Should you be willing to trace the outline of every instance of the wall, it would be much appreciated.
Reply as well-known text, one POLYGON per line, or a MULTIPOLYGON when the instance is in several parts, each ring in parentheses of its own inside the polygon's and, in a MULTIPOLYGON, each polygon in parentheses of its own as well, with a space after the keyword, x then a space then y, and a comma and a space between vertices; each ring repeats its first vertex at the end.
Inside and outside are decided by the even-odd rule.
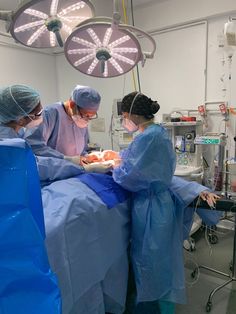
POLYGON ((40 92, 41 96, 42 103, 45 104, 53 102, 57 96, 57 87, 56 68, 55 57, 53 56, 37 52, 33 52, 27 49, 21 48, 21 46, 6 46, 1 40, 0 45, 0 67, 1 71, 0 82, 0 86, 5 86, 13 84, 24 84, 29 85, 36 89, 40 92))
POLYGON ((231 12, 236 10, 235 0, 197 0, 199 1, 191 0, 170 0, 165 2, 157 3, 153 1, 148 5, 143 6, 139 6, 135 11, 135 17, 136 25, 148 31, 156 29, 164 28, 180 24, 192 22, 204 19, 215 16, 227 14, 231 12), (142 18, 145 16, 147 18, 142 18))

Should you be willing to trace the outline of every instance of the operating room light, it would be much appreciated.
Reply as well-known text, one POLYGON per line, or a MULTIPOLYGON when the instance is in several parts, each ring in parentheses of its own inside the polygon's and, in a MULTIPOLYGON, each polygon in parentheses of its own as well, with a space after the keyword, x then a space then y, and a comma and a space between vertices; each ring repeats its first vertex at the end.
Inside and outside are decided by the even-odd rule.
MULTIPOLYGON (((101 77, 105 78, 118 76, 127 73, 135 67, 140 60, 144 65, 146 58, 153 58, 156 48, 156 44, 154 40, 150 35, 139 29, 133 26, 124 24, 120 24, 120 16, 114 9, 113 19, 106 17, 97 17, 86 20, 79 24, 67 38, 64 49, 67 60, 74 68, 85 74, 97 77, 101 77), (137 35, 141 35, 149 40, 152 45, 152 52, 143 52, 139 41, 137 35)), ((114 7, 117 8, 117 1, 114 1, 114 7)))
POLYGON ((63 46, 63 43, 76 25, 85 20, 94 16, 94 9, 92 4, 87 0, 79 1, 81 0, 40 0, 42 1, 34 0, 32 1, 23 2, 13 15, 10 30, 11 34, 16 40, 24 45, 36 48, 48 48, 58 46, 56 45, 63 46))

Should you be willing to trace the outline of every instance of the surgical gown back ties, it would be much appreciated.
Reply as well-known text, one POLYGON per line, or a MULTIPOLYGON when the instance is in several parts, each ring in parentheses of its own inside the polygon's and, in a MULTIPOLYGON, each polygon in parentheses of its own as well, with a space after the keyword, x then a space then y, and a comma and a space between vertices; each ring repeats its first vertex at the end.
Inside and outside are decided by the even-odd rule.
POLYGON ((175 168, 175 155, 166 130, 159 125, 151 125, 142 133, 136 137, 122 155, 122 164, 112 172, 114 180, 124 188, 133 192, 132 215, 132 223, 131 256, 137 292, 137 303, 142 302, 159 300, 177 303, 185 303, 184 265, 183 261, 182 244, 183 208, 168 189, 170 185, 175 168))
POLYGON ((25 138, 30 145, 33 151, 36 155, 43 156, 48 156, 53 157, 62 158, 66 155, 71 156, 84 154, 85 152, 88 140, 88 128, 81 128, 77 127, 73 121, 66 113, 62 103, 57 103, 47 107, 43 112, 43 123, 39 127, 27 130, 25 134, 25 138))

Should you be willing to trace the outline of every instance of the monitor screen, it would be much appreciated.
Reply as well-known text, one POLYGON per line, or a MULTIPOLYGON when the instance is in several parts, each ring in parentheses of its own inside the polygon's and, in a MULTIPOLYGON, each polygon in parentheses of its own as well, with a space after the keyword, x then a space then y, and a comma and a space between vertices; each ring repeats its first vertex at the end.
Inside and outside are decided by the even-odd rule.
POLYGON ((120 116, 122 115, 121 108, 122 101, 118 100, 117 103, 117 115, 120 116))
POLYGON ((122 114, 121 110, 121 106, 122 102, 121 99, 114 99, 113 103, 112 112, 114 117, 116 118, 120 118, 120 117, 122 114))

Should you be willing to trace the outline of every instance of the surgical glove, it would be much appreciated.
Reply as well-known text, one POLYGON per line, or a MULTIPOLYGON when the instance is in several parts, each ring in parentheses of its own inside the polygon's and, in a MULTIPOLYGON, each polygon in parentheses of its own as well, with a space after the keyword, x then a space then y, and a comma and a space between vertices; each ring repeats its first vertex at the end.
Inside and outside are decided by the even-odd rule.
POLYGON ((64 156, 64 159, 69 161, 77 165, 81 165, 81 157, 80 155, 77 155, 73 156, 64 156))
POLYGON ((120 159, 119 153, 111 150, 106 150, 104 151, 103 152, 103 160, 113 160, 120 159))
POLYGON ((204 191, 200 193, 200 197, 205 201, 206 201, 211 208, 214 208, 216 203, 216 200, 221 198, 219 196, 207 190, 204 191))
POLYGON ((95 162, 102 161, 101 157, 98 155, 100 154, 98 151, 98 154, 94 153, 91 153, 84 156, 85 161, 87 161, 84 163, 90 163, 88 164, 95 162))
POLYGON ((113 167, 114 166, 110 163, 91 163, 93 164, 85 165, 84 164, 84 168, 86 172, 105 173, 106 173, 110 171, 113 167))

